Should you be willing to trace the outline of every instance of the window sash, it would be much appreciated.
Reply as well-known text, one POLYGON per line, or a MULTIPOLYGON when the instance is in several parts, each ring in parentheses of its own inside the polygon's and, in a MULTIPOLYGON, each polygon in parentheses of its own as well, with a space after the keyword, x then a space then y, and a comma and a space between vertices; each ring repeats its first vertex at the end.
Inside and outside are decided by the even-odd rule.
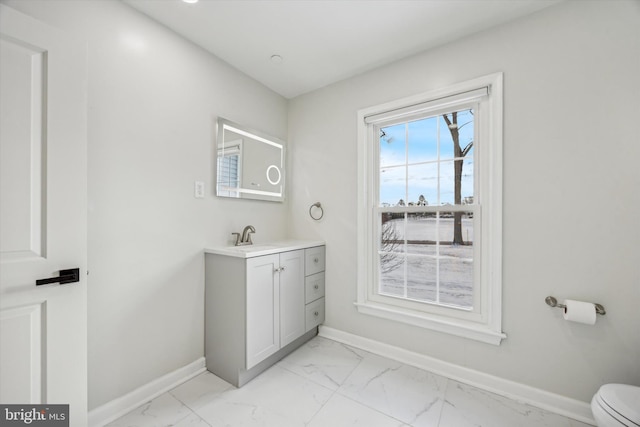
MULTIPOLYGON (((390 208, 378 207, 373 208, 374 227, 371 233, 373 244, 369 255, 373 271, 373 276, 369 282, 368 290, 368 296, 370 300, 405 308, 419 312, 432 313, 442 316, 469 320, 477 322, 483 321, 481 275, 482 240, 481 235, 482 213, 480 205, 457 205, 455 209, 449 209, 455 206, 426 206, 394 207, 390 208), (439 302, 425 301, 380 293, 381 277, 380 252, 386 252, 381 249, 382 224, 380 215, 387 213, 427 213, 450 212, 469 212, 473 214, 473 267, 472 308, 467 308, 439 302)), ((405 250, 399 253, 403 255, 413 255, 405 250)), ((405 234, 405 241, 409 240, 405 234)))
MULTIPOLYGON (((464 103, 452 105, 451 107, 438 109, 436 113, 433 111, 412 116, 410 120, 405 120, 381 123, 371 123, 372 135, 379 135, 382 128, 392 126, 405 124, 409 122, 433 118, 439 118, 443 114, 470 109, 477 113, 474 117, 474 137, 473 160, 474 164, 478 164, 479 159, 478 154, 481 150, 478 144, 480 137, 479 129, 480 105, 476 102, 470 103, 466 101, 464 103)), ((388 169, 406 167, 408 172, 408 168, 428 164, 441 165, 447 163, 458 161, 465 161, 468 157, 448 157, 420 162, 411 162, 406 154, 404 163, 385 165, 384 168, 388 169)), ((375 163, 370 166, 377 171, 375 178, 375 196, 371 203, 375 206, 380 206, 380 170, 382 167, 380 163, 380 143, 374 144, 371 139, 373 158, 370 160, 375 163)), ((478 168, 474 167, 474 203, 478 203, 481 198, 479 192, 478 168)), ((408 187, 408 181, 404 183, 408 187)), ((405 141, 407 147, 409 142, 405 141)), ((449 206, 457 206, 455 205, 446 205, 449 206)))

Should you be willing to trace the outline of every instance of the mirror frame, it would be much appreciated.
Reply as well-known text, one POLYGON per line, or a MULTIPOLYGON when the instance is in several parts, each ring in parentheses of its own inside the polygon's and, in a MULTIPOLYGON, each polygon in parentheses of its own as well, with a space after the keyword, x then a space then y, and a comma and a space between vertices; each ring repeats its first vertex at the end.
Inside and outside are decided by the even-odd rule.
MULTIPOLYGON (((262 132, 254 130, 220 117, 217 117, 217 136, 214 154, 215 158, 214 183, 216 196, 226 198, 257 200, 277 202, 283 202, 285 199, 286 177, 286 142, 262 132), (225 195, 221 193, 218 183, 219 179, 218 174, 220 151, 224 153, 225 147, 225 142, 224 135, 226 129, 233 132, 280 149, 280 170, 277 166, 272 165, 265 171, 267 180, 270 184, 275 185, 280 184, 281 192, 275 192, 258 190, 241 186, 236 188, 229 189, 229 191, 236 193, 236 196, 225 195), (279 173, 280 180, 275 184, 271 180, 270 173, 273 166, 279 173)), ((246 160, 242 159, 238 169, 241 169, 246 160)), ((241 150, 241 157, 247 154, 241 150)))

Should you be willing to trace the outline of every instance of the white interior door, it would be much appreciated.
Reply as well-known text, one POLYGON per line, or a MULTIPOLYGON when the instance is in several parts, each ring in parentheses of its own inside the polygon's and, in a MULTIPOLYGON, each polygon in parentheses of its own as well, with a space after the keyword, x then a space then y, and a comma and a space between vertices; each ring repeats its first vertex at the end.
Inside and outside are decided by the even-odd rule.
POLYGON ((0 5, 0 353, 0 403, 70 404, 70 426, 86 426, 87 422, 86 196, 86 50, 84 45, 57 30, 4 5, 0 5), (76 283, 36 285, 36 280, 58 276, 61 270, 79 268, 78 279, 76 283))

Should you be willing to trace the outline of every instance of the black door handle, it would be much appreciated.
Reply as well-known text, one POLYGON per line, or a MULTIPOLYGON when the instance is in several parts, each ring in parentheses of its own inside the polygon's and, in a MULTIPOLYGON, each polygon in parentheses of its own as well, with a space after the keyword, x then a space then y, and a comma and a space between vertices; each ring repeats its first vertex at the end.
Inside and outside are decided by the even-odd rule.
POLYGON ((60 276, 43 279, 36 280, 36 286, 44 285, 54 283, 66 284, 71 283, 79 282, 79 268, 70 269, 60 270, 60 276))

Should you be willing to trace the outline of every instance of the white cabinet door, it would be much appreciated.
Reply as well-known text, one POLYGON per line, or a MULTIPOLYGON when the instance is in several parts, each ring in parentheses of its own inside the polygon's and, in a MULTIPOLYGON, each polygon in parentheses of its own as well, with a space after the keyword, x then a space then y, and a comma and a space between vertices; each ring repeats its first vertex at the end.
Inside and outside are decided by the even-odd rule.
POLYGON ((246 266, 247 270, 246 285, 246 311, 246 358, 246 369, 249 369, 280 349, 280 342, 279 316, 280 308, 280 291, 278 283, 279 255, 262 256, 248 259, 246 266))
POLYGON ((57 403, 70 405, 70 426, 87 426, 87 395, 86 210, 86 47, 54 29, 4 5, 0 5, 0 333, 0 402, 5 403, 57 403), (79 268, 78 283, 37 285, 35 280, 59 276, 60 270, 79 268))
POLYGON ((280 288, 280 326, 281 348, 303 335, 305 331, 305 295, 304 282, 305 278, 304 273, 304 249, 299 251, 285 252, 280 254, 280 270, 279 274, 280 288))

